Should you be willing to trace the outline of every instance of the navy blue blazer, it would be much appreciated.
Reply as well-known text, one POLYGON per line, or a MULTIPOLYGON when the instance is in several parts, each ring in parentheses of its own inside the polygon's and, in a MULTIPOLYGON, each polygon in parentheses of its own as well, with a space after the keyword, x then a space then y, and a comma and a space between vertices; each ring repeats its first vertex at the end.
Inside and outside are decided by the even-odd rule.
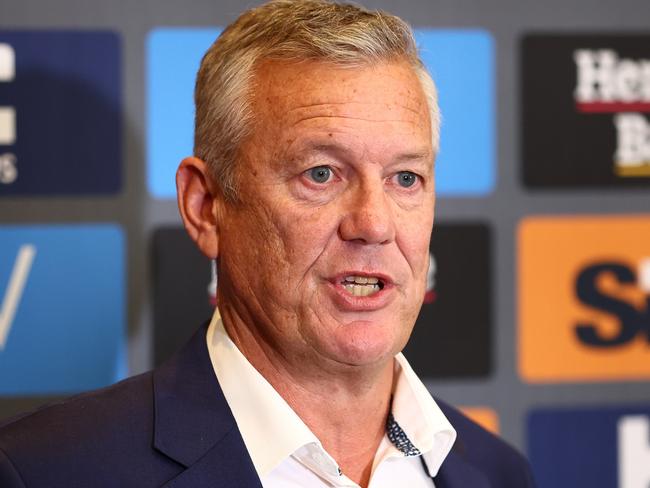
MULTIPOLYGON (((182 350, 156 370, 128 379, 110 387, 78 396, 28 414, 0 427, 0 488, 104 488, 141 488, 262 487, 233 417, 213 372, 205 340, 206 327, 202 327, 182 350)), ((444 403, 438 403, 458 432, 458 440, 434 481, 437 488, 526 488, 534 486, 527 463, 523 457, 501 440, 481 428, 444 403)))

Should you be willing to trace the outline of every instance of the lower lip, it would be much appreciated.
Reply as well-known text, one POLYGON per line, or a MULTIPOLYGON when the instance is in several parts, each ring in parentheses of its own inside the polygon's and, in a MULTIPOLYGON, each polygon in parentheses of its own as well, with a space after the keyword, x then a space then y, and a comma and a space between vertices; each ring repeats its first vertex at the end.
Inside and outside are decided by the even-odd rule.
POLYGON ((348 292, 341 283, 336 283, 328 282, 329 288, 332 290, 334 299, 339 308, 348 311, 371 311, 380 309, 387 305, 393 298, 394 294, 394 286, 391 284, 385 284, 379 291, 367 296, 355 296, 348 292))

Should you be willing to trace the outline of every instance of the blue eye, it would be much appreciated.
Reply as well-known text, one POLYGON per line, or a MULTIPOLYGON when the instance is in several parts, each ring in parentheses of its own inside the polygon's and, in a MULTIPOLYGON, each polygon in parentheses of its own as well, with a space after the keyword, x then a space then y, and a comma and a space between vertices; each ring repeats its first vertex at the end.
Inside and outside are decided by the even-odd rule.
POLYGON ((308 170, 309 177, 314 181, 318 183, 326 183, 330 179, 331 173, 331 169, 326 166, 319 166, 308 170))
POLYGON ((403 187, 407 188, 412 186, 417 180, 417 175, 411 172, 407 171, 402 171, 397 174, 398 184, 403 187))

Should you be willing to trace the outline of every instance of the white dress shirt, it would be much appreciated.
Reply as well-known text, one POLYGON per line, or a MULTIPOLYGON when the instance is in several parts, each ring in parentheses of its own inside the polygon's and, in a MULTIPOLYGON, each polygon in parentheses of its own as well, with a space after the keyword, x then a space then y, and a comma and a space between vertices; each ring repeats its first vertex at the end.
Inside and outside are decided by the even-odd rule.
MULTIPOLYGON (((307 426, 270 384, 249 362, 228 336, 217 309, 207 332, 207 345, 214 371, 235 419, 251 459, 264 488, 309 488, 342 487, 358 488, 357 484, 342 473, 336 461, 326 452, 321 443, 307 426)), ((393 488, 400 485, 414 488, 435 486, 427 475, 420 459, 422 457, 431 475, 435 476, 455 441, 456 433, 425 387, 417 377, 401 353, 395 357, 395 378, 391 414, 387 425, 387 431, 377 451, 373 464, 369 488, 393 488)))

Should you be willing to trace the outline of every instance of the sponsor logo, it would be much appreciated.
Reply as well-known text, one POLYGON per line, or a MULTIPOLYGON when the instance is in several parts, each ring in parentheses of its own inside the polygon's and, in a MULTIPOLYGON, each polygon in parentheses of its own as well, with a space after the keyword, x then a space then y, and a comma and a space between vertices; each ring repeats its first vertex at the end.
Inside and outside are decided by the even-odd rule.
POLYGON ((620 59, 616 51, 609 49, 592 50, 586 49, 575 50, 574 57, 577 68, 577 85, 575 91, 576 106, 579 111, 589 113, 616 113, 613 120, 617 136, 617 147, 614 157, 615 172, 620 176, 650 176, 650 122, 640 112, 650 112, 650 60, 620 59))
POLYGON ((210 266, 210 281, 207 287, 208 300, 212 307, 216 307, 217 303, 217 281, 218 283, 217 274, 217 265, 216 260, 212 260, 210 266))
POLYGON ((606 260, 584 266, 577 276, 575 287, 578 300, 586 306, 616 318, 618 325, 617 329, 604 330, 594 321, 578 322, 575 326, 575 332, 578 340, 587 346, 599 348, 608 348, 628 344, 641 335, 650 344, 650 290, 645 282, 649 271, 650 259, 642 258, 637 266, 631 266, 624 262, 606 260), (615 292, 628 288, 627 296, 620 296, 615 292))
MULTIPOLYGON (((444 120, 441 130, 441 147, 436 166, 436 191, 443 196, 481 196, 491 192, 495 184, 494 41, 488 32, 480 30, 416 30, 415 34, 424 61, 436 82, 439 90, 439 101, 444 120), (467 117, 468 107, 471 107, 472 117, 467 117), (468 137, 473 142, 467 145, 468 137)), ((155 198, 174 198, 176 194, 174 174, 181 159, 192 154, 194 117, 193 94, 196 73, 202 56, 221 32, 221 28, 157 28, 149 33, 146 46, 147 66, 147 180, 149 191, 155 198)))
POLYGON ((621 59, 616 51, 611 49, 579 49, 574 52, 574 58, 577 70, 577 84, 575 90, 576 105, 578 110, 584 112, 604 112, 608 113, 625 112, 650 112, 650 59, 639 60, 621 59))
POLYGON ((124 245, 121 229, 110 225, 90 226, 6 226, 0 229, 0 383, 0 395, 50 395, 71 393, 108 385, 125 375, 124 245))
POLYGON ((528 419, 528 454, 539 486, 570 488, 586 486, 597 488, 645 488, 650 485, 650 407, 637 407, 574 409, 542 409, 531 412, 528 419))
POLYGON ((640 114, 636 113, 624 113, 615 115, 614 122, 617 132, 617 149, 615 155, 615 170, 618 175, 623 176, 650 176, 650 121, 640 114))
POLYGON ((36 253, 36 247, 31 244, 24 244, 19 248, 16 261, 12 272, 9 279, 4 298, 0 312, 0 350, 4 349, 11 326, 12 326, 16 311, 21 299, 23 290, 26 282, 36 253))
POLYGON ((620 418, 617 424, 618 456, 618 486, 622 488, 643 488, 650 485, 650 415, 628 415, 620 418))
MULTIPOLYGON (((16 119, 15 108, 10 106, 0 106, 0 145, 11 145, 15 143, 16 137, 16 119)), ((11 45, 4 43, 0 43, 0 83, 7 83, 13 81, 15 77, 15 53, 11 45)), ((0 184, 9 184, 14 182, 17 178, 16 159, 15 153, 7 152, 2 152, 0 155, 0 184)))
POLYGON ((433 253, 430 253, 430 257, 429 266, 427 274, 426 290, 424 300, 424 304, 430 304, 434 302, 436 297, 435 286, 436 262, 433 253))
POLYGON ((492 354, 491 345, 491 276, 490 265, 491 241, 489 228, 481 223, 455 224, 456 223, 437 223, 433 231, 430 253, 430 264, 424 303, 404 353, 415 371, 422 377, 435 378, 487 376, 490 372, 492 354), (471 308, 466 305, 469 299, 472 304, 471 308))
POLYGON ((586 35, 582 36, 532 36, 525 37, 523 44, 524 120, 524 181, 531 186, 590 186, 646 184, 650 182, 650 55, 649 36, 586 35), (555 74, 548 83, 539 83, 540 77, 551 72, 555 74))
POLYGON ((529 218, 521 222, 518 235, 519 323, 519 370, 524 379, 532 382, 637 379, 650 377, 649 347, 650 335, 650 217, 630 216, 626 217, 607 217, 529 218))
POLYGON ((113 33, 100 31, 13 31, 0 31, 0 195, 41 195, 104 194, 118 192, 121 180, 121 122, 120 54, 118 37, 113 33))

